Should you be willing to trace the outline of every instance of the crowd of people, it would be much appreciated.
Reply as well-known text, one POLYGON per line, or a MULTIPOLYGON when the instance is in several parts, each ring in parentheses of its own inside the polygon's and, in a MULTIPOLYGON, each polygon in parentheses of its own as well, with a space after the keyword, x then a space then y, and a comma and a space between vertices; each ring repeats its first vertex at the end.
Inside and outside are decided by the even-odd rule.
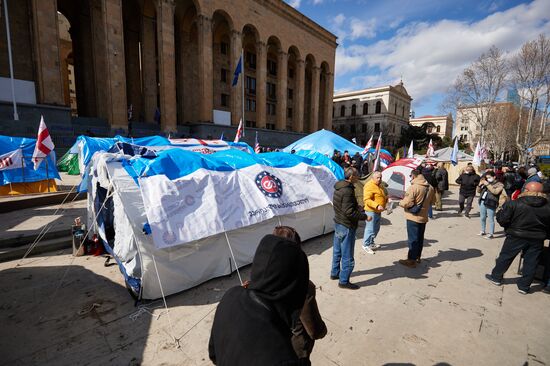
MULTIPOLYGON (((327 328, 320 314, 315 298, 315 286, 309 278, 308 258, 302 250, 300 237, 295 228, 280 226, 262 239, 254 256, 251 273, 251 280, 226 292, 216 310, 209 343, 209 357, 217 365, 311 365, 309 358, 315 341, 327 335, 327 328)), ((478 196, 481 229, 479 235, 491 240, 495 233, 495 219, 505 229, 505 239, 494 268, 485 277, 494 284, 501 286, 504 274, 520 252, 523 258, 522 276, 517 284, 520 294, 528 294, 538 265, 545 265, 543 280, 546 285, 543 291, 550 294, 550 258, 548 247, 543 255, 544 241, 550 237, 550 223, 549 180, 543 180, 536 167, 514 169, 510 166, 487 168, 480 177, 470 163, 455 181, 459 185, 458 214, 470 218, 473 201, 478 196)), ((356 290, 361 287, 349 281, 354 268, 354 249, 359 221, 365 221, 362 249, 371 255, 381 246, 374 241, 380 230, 381 215, 391 207, 381 173, 373 172, 363 188, 362 199, 358 203, 356 191, 359 178, 365 174, 363 161, 355 156, 335 152, 333 159, 344 167, 344 179, 335 183, 333 199, 335 229, 330 280, 338 280, 338 288, 356 290)), ((397 263, 412 269, 421 263, 426 225, 433 216, 432 205, 437 212, 443 210, 443 197, 449 189, 448 173, 443 164, 432 165, 425 162, 410 173, 410 186, 398 204, 404 209, 408 242, 408 255, 397 263)))

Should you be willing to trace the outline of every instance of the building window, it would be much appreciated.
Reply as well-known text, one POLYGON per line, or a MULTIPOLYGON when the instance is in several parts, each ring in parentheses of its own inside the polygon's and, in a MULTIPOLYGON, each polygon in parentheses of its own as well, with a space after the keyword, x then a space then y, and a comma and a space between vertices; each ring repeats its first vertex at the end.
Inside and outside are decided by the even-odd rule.
POLYGON ((395 124, 392 124, 392 133, 395 133, 395 124))
POLYGON ((267 103, 267 115, 270 115, 275 116, 276 114, 276 104, 272 103, 267 103))
POLYGON ((376 102, 375 112, 376 114, 380 114, 381 112, 381 103, 382 105, 381 101, 377 101, 379 102, 376 102))
POLYGON ((273 123, 266 123, 266 128, 271 130, 275 130, 275 124, 273 123))
POLYGON ((290 120, 293 116, 293 108, 287 108, 287 118, 290 118, 290 120))
POLYGON ((255 95, 256 93, 256 79, 252 77, 247 76, 246 79, 246 88, 249 94, 255 95))
POLYGON ((367 115, 368 113, 368 103, 364 103, 363 106, 363 115, 367 115))
POLYGON ((380 132, 380 123, 375 123, 374 128, 374 132, 380 132))
POLYGON ((277 74, 277 62, 272 60, 267 59, 267 64, 268 74, 276 76, 277 74))
POLYGON ((221 94, 221 104, 223 107, 227 107, 229 104, 229 95, 227 94, 221 94))
POLYGON ((402 106, 402 115, 404 118, 405 114, 405 108, 406 107, 402 106))
POLYGON ((345 116, 345 106, 341 106, 340 111, 340 116, 343 117, 345 116))
POLYGON ((223 68, 221 70, 221 82, 223 83, 227 83, 227 70, 223 68))
POLYGON ((245 124, 247 126, 245 127, 250 127, 255 128, 256 126, 256 122, 254 121, 246 120, 245 124))
POLYGON ((340 133, 344 134, 345 132, 345 125, 343 124, 339 126, 340 133))
POLYGON ((246 99, 246 110, 248 111, 255 112, 256 110, 256 103, 255 99, 246 99))
POLYGON ((268 82, 267 83, 267 97, 270 99, 276 99, 276 86, 274 83, 268 82))
POLYGON ((291 88, 287 89, 287 98, 288 100, 292 100, 293 98, 293 89, 289 89, 291 88))
POLYGON ((332 112, 332 116, 334 119, 335 113, 335 109, 333 105, 332 112))
POLYGON ((436 132, 439 133, 441 132, 441 127, 438 125, 436 128, 436 132))
POLYGON ((355 133, 356 132, 356 128, 355 124, 351 124, 353 125, 350 125, 350 131, 351 133, 355 133))
POLYGON ((249 68, 252 69, 256 69, 256 54, 250 52, 246 52, 246 62, 249 68))
POLYGON ((356 105, 354 105, 356 104, 352 105, 351 112, 351 116, 356 116, 356 105))
POLYGON ((226 55, 227 55, 228 51, 228 44, 224 42, 221 42, 220 45, 220 50, 221 54, 226 55))
POLYGON ((394 106, 394 114, 397 115, 397 103, 395 103, 394 106))
POLYGON ((361 128, 361 132, 366 133, 367 131, 367 124, 362 124, 361 128))
POLYGON ((288 71, 288 77, 291 79, 295 78, 294 77, 294 68, 289 68, 288 71))

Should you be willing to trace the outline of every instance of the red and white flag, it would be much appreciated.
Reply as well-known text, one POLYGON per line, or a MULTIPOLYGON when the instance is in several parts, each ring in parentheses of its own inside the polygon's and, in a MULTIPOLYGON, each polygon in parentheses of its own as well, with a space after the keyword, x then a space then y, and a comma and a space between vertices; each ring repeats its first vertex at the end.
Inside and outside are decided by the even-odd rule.
POLYGON ((380 153, 382 141, 382 133, 381 131, 376 145, 375 154, 376 158, 374 164, 373 171, 377 171, 379 166, 380 166, 380 153))
POLYGON ((34 164, 34 170, 37 170, 41 163, 51 152, 55 147, 48 130, 44 121, 44 120, 42 115, 39 127, 37 140, 34 152, 33 153, 32 160, 34 164))
POLYGON ((25 166, 24 163, 22 151, 21 149, 16 149, 18 150, 11 151, 0 156, 0 171, 21 168, 25 166))
POLYGON ((234 142, 235 143, 239 142, 240 139, 243 135, 243 122, 241 117, 238 127, 237 132, 235 137, 234 142))
POLYGON ((434 155, 434 149, 432 141, 432 139, 430 139, 428 147, 426 154, 426 157, 430 157, 434 155))
POLYGON ((364 151, 363 149, 362 155, 367 154, 370 149, 371 147, 372 149, 372 145, 373 135, 371 135, 371 138, 370 138, 365 146, 364 151))
POLYGON ((256 131, 255 141, 254 150, 256 154, 257 154, 261 153, 261 149, 258 139, 258 132, 256 131))

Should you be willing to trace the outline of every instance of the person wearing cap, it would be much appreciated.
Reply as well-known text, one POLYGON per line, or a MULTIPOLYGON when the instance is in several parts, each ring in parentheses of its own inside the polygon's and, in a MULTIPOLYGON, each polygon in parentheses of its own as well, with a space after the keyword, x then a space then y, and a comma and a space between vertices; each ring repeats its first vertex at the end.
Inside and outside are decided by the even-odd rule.
POLYGON ((350 282, 349 279, 354 267, 354 251, 356 230, 359 220, 373 220, 360 210, 356 198, 354 185, 359 179, 358 173, 355 168, 349 167, 344 169, 344 180, 338 181, 334 187, 333 202, 335 229, 334 233, 332 262, 330 278, 333 280, 339 280, 338 286, 341 288, 355 290, 359 288, 359 286, 350 282))
POLYGON ((527 174, 527 178, 525 181, 524 188, 523 186, 522 191, 526 190, 525 189, 525 185, 531 182, 535 182, 542 183, 542 181, 539 175, 536 167, 532 167, 528 169, 527 174))
POLYGON ((506 202, 496 216, 498 223, 505 229, 506 238, 491 274, 487 274, 486 278, 499 287, 502 283, 503 276, 519 253, 523 252, 523 265, 522 276, 517 284, 518 292, 525 295, 529 292, 544 245, 544 240, 550 236, 550 207, 547 196, 543 192, 543 185, 538 182, 531 182, 525 185, 525 191, 515 200, 506 202))
POLYGON ((212 326, 208 347, 209 358, 215 365, 311 365, 308 359, 299 359, 294 350, 291 340, 291 330, 300 316, 307 294, 309 279, 309 268, 307 256, 295 242, 273 235, 266 235, 261 241, 255 253, 251 270, 251 281, 249 287, 237 286, 229 289, 224 295, 217 307, 212 326))

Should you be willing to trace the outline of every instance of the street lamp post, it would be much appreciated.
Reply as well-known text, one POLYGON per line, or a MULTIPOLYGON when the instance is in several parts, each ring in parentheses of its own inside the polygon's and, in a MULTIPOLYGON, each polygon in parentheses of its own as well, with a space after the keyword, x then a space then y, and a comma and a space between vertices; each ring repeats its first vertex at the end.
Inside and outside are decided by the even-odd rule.
POLYGON ((14 112, 13 111, 14 120, 17 121, 19 120, 19 115, 18 117, 15 95, 13 65, 11 47, 11 39, 9 23, 8 6, 8 0, 3 0, 4 12, 5 16, 6 32, 8 49, 8 53, 10 73, 11 91, 12 95, 12 99, 14 112))

